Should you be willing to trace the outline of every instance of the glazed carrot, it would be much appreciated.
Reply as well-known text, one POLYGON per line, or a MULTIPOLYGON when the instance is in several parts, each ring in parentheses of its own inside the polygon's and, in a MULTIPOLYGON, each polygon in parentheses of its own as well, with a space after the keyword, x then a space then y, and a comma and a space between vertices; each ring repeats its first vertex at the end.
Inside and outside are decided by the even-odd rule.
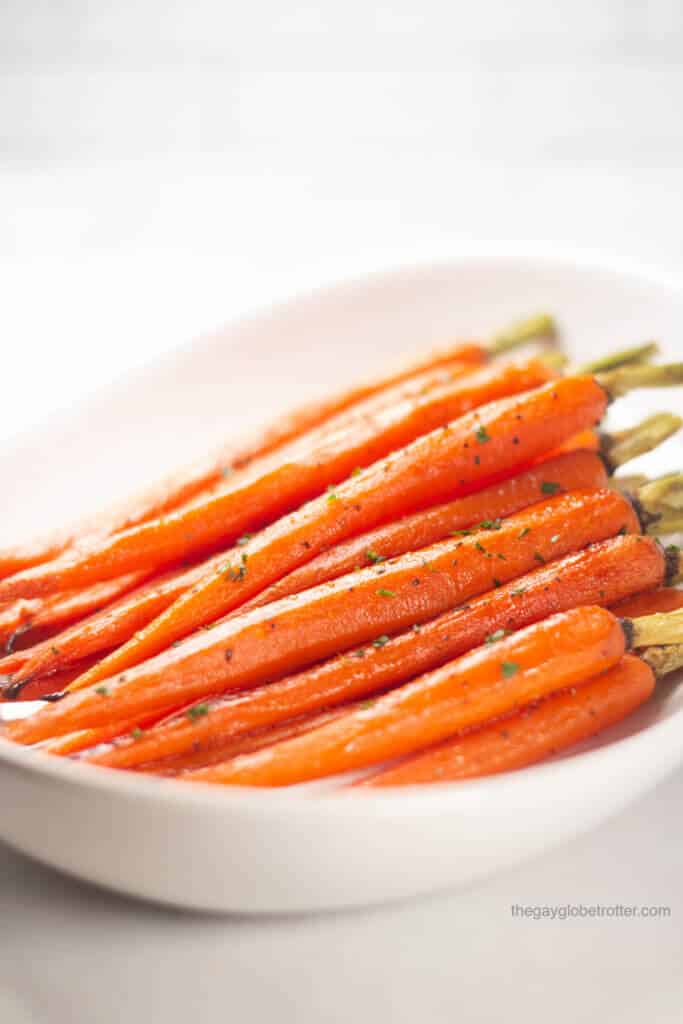
POLYGON ((134 743, 125 738, 88 755, 95 763, 127 769, 144 762, 178 757, 189 751, 210 752, 233 736, 297 716, 373 695, 436 668, 482 644, 489 636, 520 629, 553 614, 586 604, 611 604, 641 589, 675 577, 679 570, 679 556, 667 555, 657 542, 639 535, 623 535, 597 544, 553 562, 422 625, 376 645, 366 645, 360 658, 357 650, 250 692, 206 700, 207 714, 192 719, 184 712, 171 716, 134 743))
POLYGON ((124 643, 140 629, 162 612, 190 587, 198 583, 211 568, 224 563, 225 554, 205 561, 188 570, 176 570, 148 582, 107 607, 54 637, 26 651, 15 652, 11 657, 0 660, 0 675, 12 675, 12 684, 19 684, 34 677, 63 669, 84 658, 105 653, 124 643))
MULTIPOLYGON (((0 602, 64 590, 141 569, 154 569, 236 540, 243 532, 264 525, 319 494, 346 477, 360 466, 367 466, 425 434, 490 401, 533 389, 550 378, 552 373, 539 359, 520 364, 494 365, 433 389, 404 397, 401 392, 393 402, 385 394, 380 405, 357 406, 354 417, 336 427, 333 420, 320 431, 259 460, 227 482, 220 491, 162 519, 154 520, 91 544, 88 549, 26 571, 0 582, 0 602)), ((590 408, 604 409, 605 393, 590 377, 586 379, 592 386, 590 408)), ((581 392, 580 383, 571 394, 581 392)))
MULTIPOLYGON (((511 514, 539 500, 542 483, 550 477, 564 490, 606 487, 607 475, 601 460, 591 453, 576 452, 558 458, 472 495, 391 523, 334 547, 288 575, 241 607, 246 610, 309 588, 365 565, 427 546, 447 537, 450 533, 511 514)), ((176 574, 165 584, 150 584, 59 637, 57 643, 46 643, 34 648, 33 657, 6 671, 15 673, 15 682, 54 670, 87 655, 110 650, 126 641, 196 583, 210 567, 204 562, 205 570, 195 568, 184 574, 176 574)), ((225 561, 224 554, 213 563, 221 566, 225 561)), ((0 660, 0 675, 4 666, 0 660)))
POLYGON ((625 718, 651 697, 655 686, 655 677, 651 668, 637 656, 626 655, 617 665, 584 685, 546 697, 541 702, 513 715, 413 757, 394 767, 385 770, 358 784, 361 788, 420 784, 470 779, 523 768, 589 739, 625 718))
POLYGON ((593 452, 578 450, 547 461, 475 493, 394 521, 355 537, 326 551, 268 588, 239 609, 257 607, 315 586, 360 568, 384 562, 390 558, 431 545, 457 532, 504 518, 538 502, 544 482, 551 480, 556 484, 558 492, 607 487, 608 477, 603 461, 593 452))
MULTIPOLYGON (((84 659, 68 669, 32 679, 26 684, 21 693, 22 698, 29 701, 42 699, 57 692, 61 692, 76 678, 90 667, 93 663, 93 659, 84 659)), ((11 688, 11 678, 0 676, 0 702, 13 699, 11 688)))
MULTIPOLYGON (((204 582, 181 597, 176 604, 82 680, 84 686, 140 663, 202 626, 216 621, 319 553, 355 535, 394 518, 428 507, 441 500, 467 495, 526 466, 545 450, 601 416, 606 404, 606 393, 593 377, 584 377, 559 380, 520 396, 491 403, 426 436, 361 473, 250 539, 221 569, 208 575, 204 582)), ((555 481, 544 481, 549 493, 558 489, 555 481)), ((478 375, 472 374, 465 381, 470 382, 478 375)))
POLYGON ((41 606, 41 601, 21 599, 0 608, 0 651, 11 653, 16 639, 30 628, 32 616, 41 606))
MULTIPOLYGON (((325 400, 309 403, 281 417, 249 439, 223 446, 214 453, 169 476, 153 487, 98 516, 17 546, 0 550, 0 579, 56 558, 77 541, 91 536, 106 536, 169 513, 221 481, 228 472, 244 467, 255 459, 270 453, 373 395, 427 371, 458 363, 476 366, 484 363, 490 354, 496 354, 496 343, 489 349, 479 344, 464 342, 436 350, 386 375, 357 385, 325 400)), ((515 332, 519 338, 535 336, 535 331, 553 333, 552 320, 538 317, 515 332)), ((514 333, 509 344, 497 346, 502 350, 515 346, 514 333)))
MULTIPOLYGON (((55 631, 103 608, 138 585, 147 577, 147 573, 133 573, 120 578, 93 585, 86 589, 53 595, 43 599, 20 600, 7 607, 0 615, 0 645, 4 639, 5 651, 9 654, 13 653, 15 639, 21 638, 21 648, 35 645, 55 631), (16 622, 15 628, 8 634, 7 630, 12 622, 16 622)), ((0 658, 0 676, 5 670, 4 661, 0 658)))
POLYGON ((586 683, 591 677, 616 665, 627 649, 627 637, 619 619, 597 606, 586 606, 545 619, 493 644, 486 645, 375 700, 371 707, 349 713, 310 733, 218 765, 185 773, 186 780, 252 786, 283 786, 366 767, 420 751, 464 729, 472 727, 525 706, 557 690, 586 683))
POLYGON ((119 676, 74 694, 26 721, 13 723, 13 739, 29 743, 54 735, 168 709, 221 692, 251 687, 283 676, 329 656, 423 622, 495 585, 517 578, 543 560, 550 560, 622 531, 638 531, 638 522, 630 502, 615 491, 589 491, 557 496, 503 521, 498 529, 483 530, 471 537, 453 538, 432 547, 356 573, 227 620, 119 676))
POLYGON ((276 743, 302 735, 322 726, 361 706, 360 704, 350 704, 343 707, 327 710, 293 720, 289 719, 277 725, 227 739, 224 745, 211 750, 190 751, 174 759, 161 762, 142 765, 138 770, 152 774, 176 776, 183 772, 221 762, 229 758, 263 749, 276 743))
POLYGON ((622 617, 634 618, 655 613, 665 613, 683 608, 683 590, 669 587, 661 587, 656 589, 630 596, 615 604, 611 605, 611 610, 616 614, 622 617))

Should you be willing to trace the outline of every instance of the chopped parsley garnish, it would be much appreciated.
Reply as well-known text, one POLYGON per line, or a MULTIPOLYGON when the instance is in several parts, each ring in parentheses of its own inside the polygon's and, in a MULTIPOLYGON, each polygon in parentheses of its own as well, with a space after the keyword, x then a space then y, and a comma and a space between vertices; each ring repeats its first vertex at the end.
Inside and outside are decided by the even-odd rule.
POLYGON ((379 555, 377 552, 372 549, 368 549, 365 553, 366 559, 373 564, 378 564, 386 560, 384 556, 379 555))
POLYGON ((510 591, 512 597, 513 596, 517 596, 521 595, 525 592, 527 588, 523 586, 514 589, 510 591))
POLYGON ((246 533, 236 540, 236 544, 239 546, 243 546, 247 544, 252 538, 254 534, 246 533))
POLYGON ((490 634, 486 637, 485 642, 488 645, 494 644, 508 635, 508 631, 503 628, 501 628, 490 634))
POLYGON ((477 441, 482 444, 489 442, 491 439, 490 435, 487 432, 485 427, 481 425, 478 429, 475 434, 477 441))
POLYGON ((359 475, 362 471, 362 467, 357 467, 350 473, 351 477, 355 477, 359 475))
POLYGON ((335 486, 331 485, 327 487, 327 498, 328 502, 333 502, 338 500, 338 496, 334 487, 335 486))
POLYGON ((531 532, 529 527, 526 527, 522 529, 518 535, 518 539, 522 539, 531 532))
POLYGON ((389 642, 389 637, 386 635, 381 635, 372 642, 373 646, 377 648, 381 648, 387 643, 389 642))
POLYGON ((396 596, 395 592, 389 589, 385 588, 380 588, 377 590, 377 594, 382 597, 388 598, 392 598, 396 596))
POLYGON ((371 700, 365 700, 358 706, 362 710, 366 710, 374 706, 375 701, 371 700))
POLYGON ((95 688, 96 693, 102 696, 108 696, 110 691, 106 685, 100 685, 95 688))
POLYGON ((510 678, 516 674, 520 667, 517 663, 509 661, 503 661, 501 664, 501 671, 504 678, 510 678))
POLYGON ((492 519, 485 519, 480 522, 477 526, 478 529, 490 529, 497 530, 501 529, 502 523, 500 518, 492 519))
POLYGON ((132 738, 137 740, 141 738, 143 734, 143 730, 139 727, 134 727, 130 734, 132 738))
POLYGON ((542 493, 552 495, 556 494, 560 489, 560 484, 556 482, 548 481, 543 481, 541 484, 540 489, 542 493))
POLYGON ((534 552, 534 556, 535 560, 542 564, 545 564, 545 559, 541 553, 537 550, 534 552))
POLYGON ((193 721, 205 716, 209 713, 209 705, 206 703, 201 703, 189 708, 186 713, 187 717, 193 721))

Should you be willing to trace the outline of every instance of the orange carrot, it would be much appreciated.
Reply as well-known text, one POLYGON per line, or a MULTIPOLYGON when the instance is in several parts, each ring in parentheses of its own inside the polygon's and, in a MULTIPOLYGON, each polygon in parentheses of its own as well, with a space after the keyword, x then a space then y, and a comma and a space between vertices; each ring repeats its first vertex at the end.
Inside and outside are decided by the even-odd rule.
POLYGON ((558 492, 607 487, 608 476, 601 458, 590 451, 576 450, 534 466, 516 476, 489 486, 478 492, 388 523, 331 548, 286 576, 243 605, 239 610, 257 607, 323 583, 359 568, 383 562, 390 558, 431 545, 457 532, 504 518, 538 502, 544 482, 551 480, 558 485, 558 492))
POLYGON ((388 374, 355 386, 326 400, 308 403, 292 413, 287 413, 249 440, 222 446, 217 452, 168 477, 152 488, 94 518, 15 547, 0 550, 0 579, 57 558, 77 541, 96 536, 106 536, 167 514, 221 481, 228 472, 245 466, 259 457, 265 456, 366 399, 427 371, 458 364, 476 366, 485 362, 489 354, 486 348, 474 343, 456 343, 443 349, 436 350, 388 374))
MULTIPOLYGON (((147 578, 148 573, 131 573, 126 576, 96 584, 86 589, 53 595, 43 599, 20 600, 8 606, 0 618, 0 644, 7 625, 14 619, 18 623, 15 629, 5 640, 5 651, 9 654, 13 653, 15 639, 20 642, 21 649, 37 645, 45 638, 49 638, 55 631, 105 607, 117 598, 127 593, 147 578)), ((0 658, 0 675, 4 670, 4 663, 0 658)))
MULTIPOLYGON (((383 395, 381 406, 357 406, 354 417, 335 428, 335 420, 314 433, 258 461, 231 480, 220 491, 162 519, 153 520, 89 545, 86 549, 0 581, 0 602, 74 588, 131 571, 155 569, 236 540, 244 531, 263 526, 344 479, 359 466, 368 466, 411 441, 490 401, 529 390, 548 380, 553 375, 539 359, 520 364, 503 364, 467 374, 449 384, 405 397, 400 393, 395 402, 383 395)), ((600 415, 606 403, 606 393, 592 378, 577 378, 571 395, 580 397, 582 381, 590 391, 588 406, 600 415)), ((519 456, 510 460, 514 467, 522 462, 519 456)), ((559 414, 562 401, 555 404, 559 414)))
POLYGON ((484 643, 485 638, 520 629, 553 614, 586 604, 611 604, 645 585, 653 586, 665 579, 667 572, 677 571, 657 541, 637 535, 626 535, 596 544, 543 566, 452 611, 376 646, 368 645, 360 658, 358 652, 344 654, 297 674, 248 692, 206 701, 207 715, 189 716, 184 712, 169 716, 134 744, 127 738, 87 755, 97 763, 119 768, 132 768, 143 762, 177 758, 192 750, 209 754, 229 738, 297 716, 369 696, 405 682, 419 674, 430 671, 484 643))
POLYGON ((151 774, 176 776, 186 771, 220 762, 239 755, 253 752, 283 741, 312 731, 336 719, 361 705, 352 704, 339 708, 331 709, 295 719, 288 719, 276 725, 227 739, 223 746, 210 750, 191 751, 174 759, 140 766, 139 770, 151 774))
MULTIPOLYGON (((152 656, 201 627, 238 608, 270 584, 337 543, 387 521, 447 499, 467 495, 526 466, 547 447, 599 417, 607 404, 604 391, 592 377, 579 377, 558 381, 523 395, 487 405, 418 441, 362 472, 334 490, 279 521, 235 551, 233 559, 179 599, 172 607, 81 681, 84 686, 117 673, 152 656)), ((554 493, 560 487, 556 481, 545 480, 540 490, 554 493)))
POLYGON ((182 777, 190 781, 257 786, 282 786, 363 768, 422 750, 464 729, 470 728, 534 702, 556 690, 586 683, 595 675, 616 665, 626 651, 627 639, 619 619, 600 607, 586 606, 556 615, 472 652, 375 700, 371 707, 353 711, 312 732, 215 766, 188 772, 182 777))
MULTIPOLYGON (((562 491, 607 486, 607 475, 599 456, 579 451, 555 459, 467 497, 424 511, 369 532, 331 549, 282 579, 242 606, 244 610, 262 605, 337 577, 356 568, 432 544, 454 532, 519 511, 538 500, 543 482, 549 478, 558 483, 562 491)), ((202 566, 147 585, 58 637, 55 643, 45 643, 33 648, 32 655, 4 671, 13 673, 16 682, 62 668, 83 657, 112 650, 129 639, 202 578, 211 566, 205 562, 202 566)), ((226 563, 223 555, 213 560, 216 566, 226 563)), ((0 660, 0 675, 4 666, 0 660)))
POLYGON ((558 496, 503 521, 498 529, 483 530, 471 537, 447 540, 423 551, 402 556, 389 563, 361 571, 228 620, 193 637, 140 666, 106 682, 68 695, 66 699, 9 728, 17 742, 35 742, 48 736, 137 717, 222 692, 254 686, 278 678, 338 652, 372 641, 429 619, 467 599, 528 572, 541 561, 552 559, 623 531, 638 531, 637 519, 630 503, 615 491, 589 491, 558 496))
POLYGON ((651 668, 637 656, 626 655, 616 666, 582 686, 546 697, 541 702, 513 715, 413 757, 360 783, 361 788, 420 784, 470 779, 523 768, 589 739, 625 718, 651 697, 655 686, 655 677, 651 668))
POLYGON ((31 628, 32 615, 41 607, 41 601, 21 599, 12 603, 0 608, 0 649, 6 653, 11 653, 19 636, 31 628))
POLYGON ((611 605, 611 610, 616 614, 622 617, 634 618, 651 614, 672 612, 683 607, 683 590, 669 587, 663 587, 627 597, 615 604, 611 605))
POLYGON ((212 567, 223 563, 226 556, 222 555, 205 561, 188 570, 176 570, 153 579, 104 609, 62 632, 58 636, 38 644, 29 650, 16 652, 10 657, 0 660, 0 674, 11 675, 13 683, 18 683, 65 668, 84 658, 102 654, 127 641, 132 635, 162 612, 190 587, 199 582, 212 567))
MULTIPOLYGON (((60 693, 80 674, 86 671, 93 663, 92 659, 86 659, 65 670, 38 677, 29 681, 21 690, 21 699, 26 700, 38 700, 56 693, 60 693)), ((0 676, 0 702, 16 699, 12 687, 12 678, 0 676)))

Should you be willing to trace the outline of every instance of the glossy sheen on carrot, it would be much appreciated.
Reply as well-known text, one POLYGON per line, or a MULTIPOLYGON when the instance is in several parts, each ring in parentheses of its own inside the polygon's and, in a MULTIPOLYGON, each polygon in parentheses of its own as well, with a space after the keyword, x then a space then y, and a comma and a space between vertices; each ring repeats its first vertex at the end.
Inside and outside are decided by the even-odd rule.
POLYGON ((594 488, 599 489, 608 486, 608 474, 600 457, 590 451, 578 450, 548 460, 475 493, 391 522, 353 538, 326 551, 268 588, 242 607, 257 607, 312 587, 357 569, 431 545, 458 531, 506 517, 538 502, 544 484, 551 482, 561 492, 594 488))
MULTIPOLYGON (((604 391, 591 376, 557 381, 523 395, 489 404, 426 436, 347 481, 333 491, 273 524, 234 553, 234 561, 180 598, 178 602, 82 681, 84 685, 118 673, 152 656, 201 627, 233 611, 270 584, 335 544, 395 517, 413 512, 449 498, 465 495, 513 474, 563 437, 575 433, 578 427, 599 417, 607 404, 604 391)), ((547 480, 541 486, 543 493, 553 493, 560 488, 556 481, 547 480)))
POLYGON ((627 597, 623 600, 611 606, 611 610, 616 614, 623 617, 632 618, 653 614, 675 611, 683 607, 683 590, 670 587, 661 587, 646 592, 627 597))
POLYGON ((313 732, 224 763, 184 774, 185 779, 222 784, 258 786, 283 786, 367 767, 422 750, 456 733, 513 711, 561 688, 580 685, 616 664, 626 651, 626 638, 619 620, 605 609, 588 606, 557 615, 474 651, 377 699, 371 706, 343 716, 313 732))
POLYGON ((205 715, 174 714, 134 742, 128 736, 87 756, 109 767, 130 768, 145 762, 178 757, 190 751, 207 752, 221 748, 225 740, 237 734, 270 725, 294 715, 300 715, 372 695, 434 669, 484 643, 487 638, 520 629, 553 614, 586 604, 610 604, 638 591, 644 583, 654 586, 665 578, 668 560, 657 541, 634 534, 617 536, 550 563, 433 620, 376 645, 336 657, 327 662, 252 691, 207 701, 205 715))
MULTIPOLYGON (((0 582, 0 602, 72 588, 144 568, 154 569, 235 540, 246 530, 259 528, 325 491, 360 467, 369 465, 436 428, 489 401, 526 391, 548 380, 552 374, 539 359, 520 364, 501 364, 467 374, 449 384, 392 401, 383 396, 382 404, 365 412, 363 404, 357 408, 355 416, 335 429, 334 420, 316 433, 252 464, 217 492, 161 519, 150 521, 91 545, 84 551, 31 569, 0 582)), ((583 379, 593 384, 592 405, 604 409, 606 394, 592 378, 583 379)), ((576 398, 582 387, 578 383, 572 393, 576 398)))
POLYGON ((176 570, 155 578, 104 609, 71 627, 52 639, 36 645, 29 650, 15 653, 12 657, 0 661, 0 673, 11 673, 15 683, 65 668, 84 658, 110 651, 127 641, 136 632, 162 612, 190 587, 200 581, 207 571, 224 563, 225 556, 221 555, 207 560, 188 570, 176 570))
POLYGON ((50 735, 111 723, 113 717, 125 720, 221 692, 255 686, 281 677, 324 658, 425 621, 467 599, 528 572, 535 565, 620 532, 638 531, 638 522, 630 502, 614 491, 574 492, 547 500, 503 521, 498 529, 484 530, 471 537, 455 538, 383 565, 364 570, 225 621, 125 673, 77 693, 10 727, 14 740, 31 743, 50 735))
MULTIPOLYGON (((607 486, 608 477, 601 459, 592 453, 578 451, 549 461, 474 494, 390 523, 334 547, 288 575, 245 604, 242 609, 260 606, 335 578, 354 570, 437 542, 455 531, 512 514, 538 501, 542 493, 542 485, 550 480, 562 491, 607 486)), ((109 651, 123 644, 167 608, 210 570, 211 562, 200 567, 148 584, 61 635, 54 642, 40 644, 6 671, 15 673, 15 680, 19 681, 62 668, 86 656, 109 651)), ((119 655, 97 670, 99 678, 116 669, 115 663, 121 663, 119 655)), ((225 555, 213 559, 216 568, 225 563, 225 555)))
POLYGON ((460 781, 524 768, 587 740, 623 720, 651 697, 655 686, 654 674, 648 665, 634 655, 626 655, 617 665, 578 688, 550 695, 538 703, 511 716, 438 746, 361 782, 357 788, 369 788, 460 781))
POLYGON ((456 363, 474 367, 485 363, 489 354, 486 348, 475 343, 461 342, 436 350, 387 374, 354 386, 322 401, 307 403, 293 412, 285 414, 249 439, 223 446, 216 452, 169 476, 153 487, 108 510, 101 515, 52 534, 11 548, 0 549, 0 579, 9 576, 58 557, 75 542, 86 537, 107 536, 169 513, 221 481, 228 471, 242 468, 257 458, 265 456, 373 395, 427 371, 449 366, 456 371, 456 363))

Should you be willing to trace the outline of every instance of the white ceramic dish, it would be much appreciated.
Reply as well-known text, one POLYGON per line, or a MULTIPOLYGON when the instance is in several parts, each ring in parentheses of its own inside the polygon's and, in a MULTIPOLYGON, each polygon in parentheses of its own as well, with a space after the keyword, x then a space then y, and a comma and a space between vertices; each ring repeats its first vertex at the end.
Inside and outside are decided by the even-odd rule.
MULTIPOLYGON (((653 786, 683 760, 683 695, 674 690, 597 749, 522 772, 466 784, 352 796, 308 788, 276 792, 214 789, 135 777, 70 763, 0 743, 0 837, 26 853, 71 874, 131 895, 186 907, 253 912, 306 910, 373 903, 468 881, 513 864, 596 825, 653 786)), ((303 298, 197 343, 33 432, 0 454, 0 479, 11 482, 11 501, 3 504, 3 542, 89 509, 198 452, 205 446, 319 390, 319 381, 344 383, 396 352, 456 334, 481 336, 513 317, 543 307, 558 314, 571 354, 581 357, 655 336, 663 339, 672 355, 683 336, 683 291, 657 275, 617 271, 553 259, 521 260, 508 257, 470 260, 379 275, 303 298)), ((623 403, 616 412, 624 421, 663 403, 652 395, 623 403)), ((670 441, 649 469, 681 468, 681 443, 670 441)), ((680 393, 666 403, 680 406, 680 393)))

